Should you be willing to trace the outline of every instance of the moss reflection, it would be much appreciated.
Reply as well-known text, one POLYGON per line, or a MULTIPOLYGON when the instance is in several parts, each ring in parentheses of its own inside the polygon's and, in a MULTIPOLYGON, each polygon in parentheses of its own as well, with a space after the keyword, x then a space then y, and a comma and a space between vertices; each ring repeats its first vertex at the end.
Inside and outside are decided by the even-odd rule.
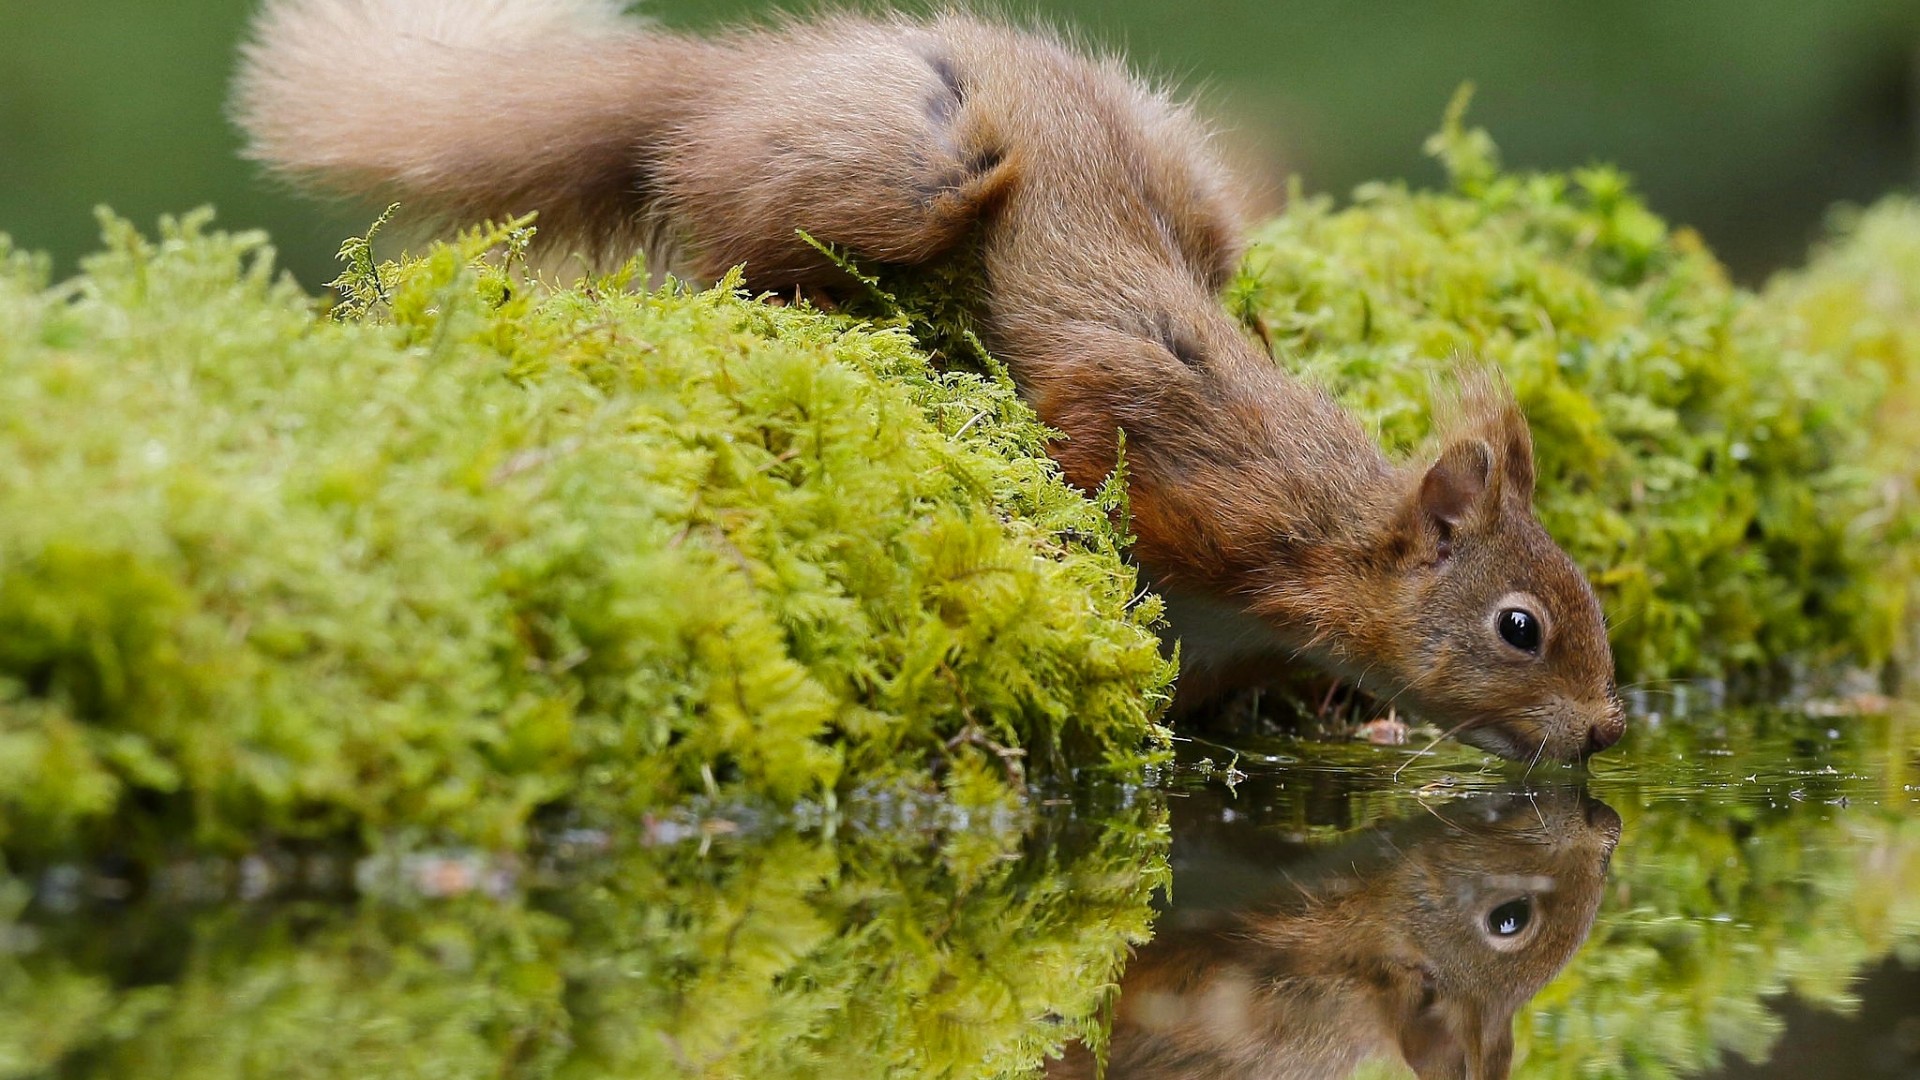
MULTIPOLYGON (((1530 1077, 1682 1077, 1717 1068, 1734 1056, 1761 1062, 1776 1052, 1784 1027, 1775 1004, 1785 995, 1822 1010, 1852 1011, 1860 974, 1891 959, 1920 967, 1920 720, 1911 711, 1862 715, 1876 702, 1817 701, 1799 708, 1671 714, 1686 698, 1672 688, 1655 696, 1671 715, 1643 717, 1616 752, 1594 760, 1591 774, 1557 766, 1536 768, 1523 784, 1539 793, 1576 780, 1620 814, 1623 830, 1590 939, 1553 981, 1513 1017, 1515 1072, 1530 1077)), ((1486 803, 1522 778, 1478 755, 1443 743, 1423 755, 1359 745, 1247 740, 1237 746, 1239 767, 1250 775, 1231 793, 1215 781, 1172 801, 1176 875, 1170 928, 1195 907, 1244 909, 1275 889, 1275 874, 1310 877, 1324 861, 1348 857, 1354 844, 1486 803)), ((1384 1042, 1378 1061, 1353 1075, 1405 1075, 1400 1055, 1384 1042)))
POLYGON ((640 843, 481 873, 419 874, 420 862, 362 865, 361 879, 383 898, 348 902, 322 897, 193 908, 152 900, 118 910, 13 920, 0 953, 0 1077, 430 1077, 991 1075, 1024 1071, 1067 1037, 1097 1036, 1097 1014, 1128 942, 1145 938, 1149 890, 1163 878, 1165 829, 1156 799, 1125 800, 1045 819, 886 799, 865 808, 866 825, 748 837, 709 828, 656 827, 656 839, 687 833, 676 843, 640 843), (464 895, 428 899, 417 886, 436 880, 464 895), (483 887, 497 877, 514 879, 501 896, 483 887))
POLYGON ((1823 718, 1769 712, 1713 716, 1647 733, 1629 759, 1609 764, 1593 784, 1626 818, 1626 838, 1593 940, 1519 1028, 1519 1041, 1530 1049, 1528 1075, 1678 1077, 1720 1066, 1730 1052, 1752 1061, 1766 1061, 1784 1027, 1768 1001, 1786 993, 1818 1007, 1845 1011, 1854 1007, 1853 984, 1862 971, 1892 956, 1920 965, 1920 728, 1911 716, 1823 718))

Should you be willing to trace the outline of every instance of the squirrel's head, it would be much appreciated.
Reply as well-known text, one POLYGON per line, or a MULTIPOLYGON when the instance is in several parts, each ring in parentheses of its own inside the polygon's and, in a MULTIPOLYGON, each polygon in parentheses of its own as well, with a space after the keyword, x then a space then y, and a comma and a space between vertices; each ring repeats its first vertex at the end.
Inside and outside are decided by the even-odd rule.
POLYGON ((1382 614, 1396 623, 1386 690, 1411 711, 1450 730, 1462 741, 1508 758, 1576 760, 1616 743, 1624 731, 1624 712, 1616 691, 1613 660, 1601 608, 1585 576, 1540 525, 1533 512, 1534 460, 1528 424, 1510 394, 1493 379, 1469 374, 1462 404, 1463 417, 1424 470, 1413 472, 1386 541, 1390 603, 1382 614))

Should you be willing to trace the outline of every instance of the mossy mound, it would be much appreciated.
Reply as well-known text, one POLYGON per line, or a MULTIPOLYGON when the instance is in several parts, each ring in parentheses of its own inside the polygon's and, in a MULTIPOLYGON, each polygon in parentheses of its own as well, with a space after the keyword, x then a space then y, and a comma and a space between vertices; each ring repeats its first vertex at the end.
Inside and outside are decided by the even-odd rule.
POLYGON ((513 268, 524 230, 479 232, 406 262, 349 274, 352 318, 330 320, 275 271, 263 237, 208 232, 199 216, 165 226, 157 243, 109 220, 106 247, 73 282, 49 286, 42 261, 0 249, 0 851, 34 853, 73 846, 137 852, 180 841, 240 848, 267 839, 432 839, 514 847, 540 807, 626 814, 699 795, 790 803, 846 788, 1136 761, 1165 738, 1155 721, 1169 672, 1103 510, 1062 483, 1042 452, 1045 432, 1002 380, 934 372, 903 329, 753 302, 732 289, 633 291, 625 278, 548 288, 513 268))
POLYGON ((1363 187, 1346 208, 1304 197, 1260 232, 1231 301, 1270 332, 1280 363, 1322 383, 1375 427, 1388 447, 1407 452, 1428 436, 1431 394, 1461 356, 1486 360, 1506 373, 1532 425, 1539 461, 1537 506, 1545 524, 1595 581, 1608 614, 1623 683, 1674 676, 1799 675, 1881 665, 1904 647, 1916 520, 1914 457, 1876 452, 1887 437, 1875 424, 1896 382, 1920 371, 1920 334, 1909 304, 1901 336, 1851 330, 1863 308, 1899 310, 1882 278, 1894 277, 1907 297, 1920 288, 1920 216, 1889 209, 1844 236, 1809 269, 1759 294, 1735 286, 1697 237, 1652 215, 1613 169, 1523 175, 1501 171, 1486 133, 1462 126, 1463 96, 1430 146, 1451 174, 1451 191, 1426 193, 1390 183, 1363 187), (1909 254, 1905 271, 1892 269, 1883 254, 1900 243, 1909 254))
POLYGON ((1762 293, 1766 308, 1785 318, 1792 344, 1801 350, 1838 356, 1879 388, 1877 411, 1864 419, 1871 436, 1869 466, 1884 475, 1903 479, 1920 466, 1920 202, 1909 196, 1893 196, 1868 208, 1840 207, 1832 214, 1827 235, 1804 270, 1778 275, 1762 293))
MULTIPOLYGON (((180 840, 239 848, 267 839, 455 840, 513 847, 542 807, 622 814, 702 795, 790 803, 848 789, 1133 762, 1165 740, 1156 718, 1170 675, 1152 637, 1158 601, 1140 595, 1108 517, 1118 486, 1091 500, 1063 486, 1044 453, 1047 434, 997 373, 940 372, 914 342, 965 342, 964 319, 916 292, 923 317, 865 320, 755 302, 731 289, 634 291, 628 275, 557 289, 514 267, 524 230, 481 232, 377 269, 359 244, 339 320, 275 276, 263 238, 210 233, 194 218, 149 243, 120 222, 77 280, 51 286, 41 261, 0 248, 0 851, 146 850, 180 840)), ((1462 354, 1505 370, 1536 433, 1542 519, 1592 576, 1608 609, 1623 680, 1869 669, 1905 653, 1919 530, 1914 377, 1920 366, 1920 208, 1902 201, 1846 218, 1813 265, 1755 292, 1736 287, 1695 237, 1652 216, 1614 171, 1512 175, 1456 109, 1432 146, 1454 178, 1446 193, 1370 185, 1345 208, 1305 198, 1261 231, 1229 301, 1268 330, 1286 366, 1324 383, 1402 452, 1427 437, 1432 390, 1462 354)))

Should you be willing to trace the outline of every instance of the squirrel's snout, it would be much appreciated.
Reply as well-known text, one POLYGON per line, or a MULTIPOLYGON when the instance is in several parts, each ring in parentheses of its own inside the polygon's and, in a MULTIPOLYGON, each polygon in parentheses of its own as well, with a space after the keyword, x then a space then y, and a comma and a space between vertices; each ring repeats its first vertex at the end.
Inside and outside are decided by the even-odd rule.
POLYGON ((1582 756, 1586 757, 1612 746, 1620 740, 1625 730, 1624 720, 1618 713, 1610 713, 1606 718, 1594 724, 1589 728, 1586 744, 1582 756))
POLYGON ((1607 748, 1617 740, 1617 736, 1607 732, 1598 724, 1589 729, 1587 740, 1581 756, 1587 757, 1607 748))

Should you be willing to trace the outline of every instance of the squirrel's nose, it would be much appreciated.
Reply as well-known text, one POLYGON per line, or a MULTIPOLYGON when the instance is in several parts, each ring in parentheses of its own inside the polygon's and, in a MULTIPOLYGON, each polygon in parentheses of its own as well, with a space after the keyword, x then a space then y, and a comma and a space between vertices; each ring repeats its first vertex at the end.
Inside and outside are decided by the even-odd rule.
POLYGON ((1611 718, 1597 723, 1590 728, 1583 756, 1599 752, 1617 743, 1623 734, 1625 725, 1619 720, 1611 718))

